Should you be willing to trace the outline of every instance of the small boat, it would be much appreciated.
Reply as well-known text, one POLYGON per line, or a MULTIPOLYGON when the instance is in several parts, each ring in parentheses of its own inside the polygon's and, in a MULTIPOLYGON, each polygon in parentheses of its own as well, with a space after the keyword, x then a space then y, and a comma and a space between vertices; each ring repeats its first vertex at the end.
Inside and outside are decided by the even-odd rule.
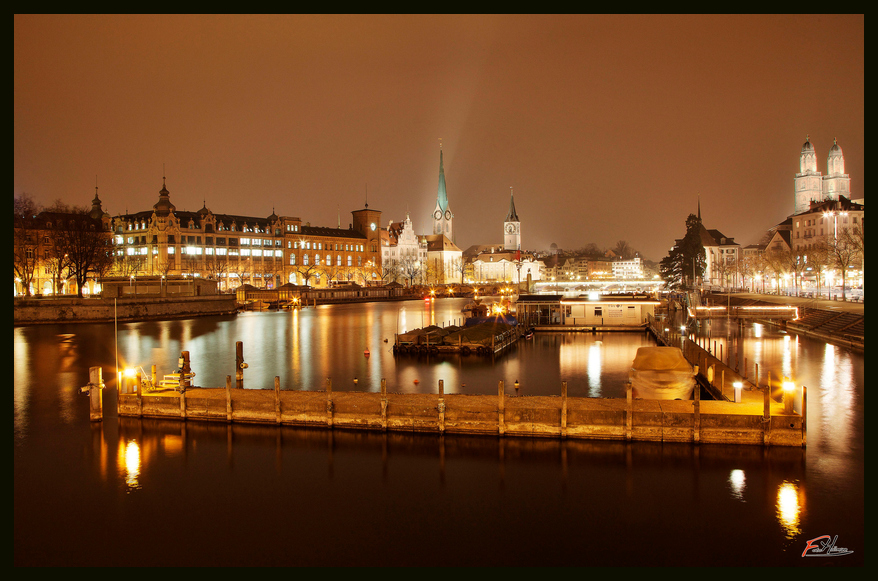
POLYGON ((634 391, 634 396, 645 399, 682 400, 689 400, 695 388, 695 370, 688 362, 683 355, 681 349, 674 347, 639 347, 629 373, 629 380, 634 391))

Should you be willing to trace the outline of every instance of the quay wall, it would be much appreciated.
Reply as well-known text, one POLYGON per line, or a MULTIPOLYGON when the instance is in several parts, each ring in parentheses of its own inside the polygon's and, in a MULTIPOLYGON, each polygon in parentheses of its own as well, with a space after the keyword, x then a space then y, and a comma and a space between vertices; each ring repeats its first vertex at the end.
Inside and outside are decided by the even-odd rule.
POLYGON ((60 298, 42 299, 14 298, 14 325, 34 325, 38 324, 124 322, 152 319, 164 319, 231 314, 236 313, 236 301, 234 295, 215 295, 211 296, 180 297, 100 298, 60 298))
POLYGON ((567 397, 565 385, 560 396, 512 396, 504 394, 502 382, 497 395, 433 394, 404 394, 364 392, 302 391, 231 388, 189 388, 183 391, 124 393, 118 395, 118 416, 178 420, 253 423, 336 429, 466 434, 496 436, 556 438, 802 447, 805 443, 805 424, 801 415, 785 412, 783 406, 766 398, 764 402, 737 403, 718 401, 645 400, 633 398, 629 387, 628 398, 601 398, 567 397))

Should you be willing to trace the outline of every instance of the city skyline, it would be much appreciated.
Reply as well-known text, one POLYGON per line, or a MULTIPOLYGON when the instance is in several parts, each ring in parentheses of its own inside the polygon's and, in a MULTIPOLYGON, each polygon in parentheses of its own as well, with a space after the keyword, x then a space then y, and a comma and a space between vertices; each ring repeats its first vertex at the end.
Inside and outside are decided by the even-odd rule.
POLYGON ((795 175, 806 136, 815 147, 820 171, 835 138, 843 150, 854 197, 864 197, 864 15, 828 16, 294 16, 64 16, 14 15, 14 195, 28 194, 45 206, 57 200, 88 207, 97 187, 105 210, 114 215, 148 209, 157 200, 164 176, 176 208, 193 211, 205 204, 215 212, 253 216, 294 215, 317 226, 347 225, 351 212, 365 205, 382 211, 383 226, 411 215, 417 233, 428 233, 437 190, 441 139, 449 202, 458 246, 501 243, 511 187, 522 223, 522 248, 541 251, 553 243, 570 250, 592 242, 607 248, 624 239, 647 259, 658 261, 685 231, 685 217, 699 206, 705 223, 746 246, 793 212, 795 175))

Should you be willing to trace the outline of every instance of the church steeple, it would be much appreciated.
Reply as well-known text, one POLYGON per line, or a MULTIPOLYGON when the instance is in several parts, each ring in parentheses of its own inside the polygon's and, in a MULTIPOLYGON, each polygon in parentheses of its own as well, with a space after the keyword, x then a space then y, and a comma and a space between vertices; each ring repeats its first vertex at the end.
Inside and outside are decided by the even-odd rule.
POLYGON ((439 178, 436 206, 433 213, 433 235, 444 234, 449 240, 454 241, 452 225, 453 215, 449 208, 445 178, 443 154, 440 141, 440 155, 439 178))
POLYGON ((446 184, 445 176, 444 172, 443 153, 440 145, 440 159, 439 176, 437 200, 437 207, 444 213, 448 208, 448 204, 446 184))
POLYGON ((514 193, 510 187, 510 205, 508 213, 504 222, 504 249, 508 251, 519 251, 521 246, 520 239, 520 221, 515 208, 514 201, 514 193))
POLYGON ((510 209, 505 221, 510 222, 520 222, 516 212, 514 202, 514 193, 512 192, 512 188, 510 188, 510 209))

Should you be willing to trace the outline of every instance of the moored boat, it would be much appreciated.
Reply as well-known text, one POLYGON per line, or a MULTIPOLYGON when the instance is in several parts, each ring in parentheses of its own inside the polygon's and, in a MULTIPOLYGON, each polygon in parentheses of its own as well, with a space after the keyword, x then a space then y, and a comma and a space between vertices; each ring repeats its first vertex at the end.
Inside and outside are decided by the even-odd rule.
POLYGON ((632 386, 635 397, 647 399, 682 400, 690 399, 696 384, 695 377, 695 370, 684 357, 681 349, 674 347, 639 347, 629 373, 629 381, 632 386))

